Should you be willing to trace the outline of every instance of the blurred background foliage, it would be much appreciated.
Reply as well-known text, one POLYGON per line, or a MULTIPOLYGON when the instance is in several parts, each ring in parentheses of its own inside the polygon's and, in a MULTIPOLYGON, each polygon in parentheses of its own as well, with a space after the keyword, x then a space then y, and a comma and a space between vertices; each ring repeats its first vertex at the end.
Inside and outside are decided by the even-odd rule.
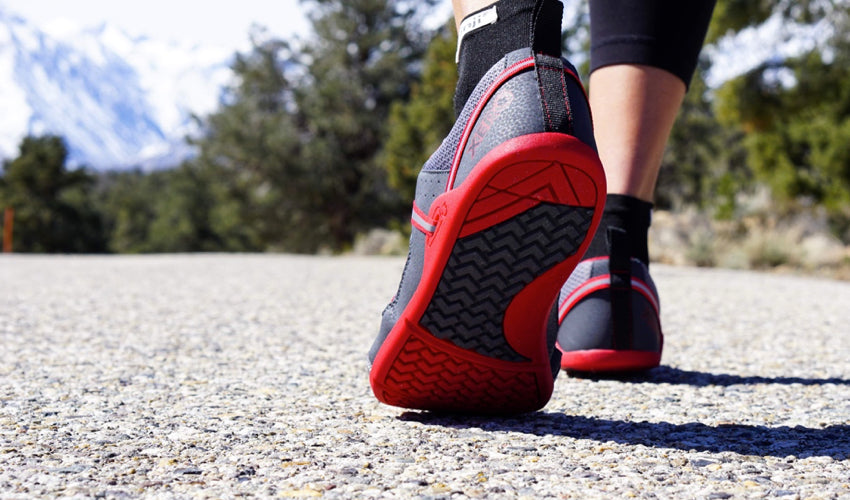
MULTIPOLYGON (((153 171, 96 172, 66 168, 67 149, 60 136, 28 137, 21 142, 19 158, 4 161, 0 184, 0 207, 15 207, 15 251, 113 253, 226 251, 338 252, 348 250, 358 236, 374 228, 406 228, 417 171, 453 125, 452 96, 456 79, 454 22, 434 31, 424 30, 422 21, 433 1, 387 0, 303 0, 315 34, 309 41, 278 39, 259 29, 250 34, 253 49, 234 58, 235 83, 224 92, 217 112, 198 119, 202 133, 188 140, 198 147, 198 156, 172 169, 153 171)), ((705 81, 712 69, 710 57, 703 56, 665 154, 656 202, 658 209, 697 210, 719 220, 740 217, 745 195, 768 188, 778 213, 814 206, 828 215, 834 232, 847 243, 850 239, 850 10, 844 0, 719 0, 707 41, 716 43, 775 18, 787 25, 818 25, 825 35, 797 57, 769 61, 712 89, 705 81)), ((580 65, 587 57, 574 53, 586 45, 586 14, 567 20, 563 43, 580 65)))

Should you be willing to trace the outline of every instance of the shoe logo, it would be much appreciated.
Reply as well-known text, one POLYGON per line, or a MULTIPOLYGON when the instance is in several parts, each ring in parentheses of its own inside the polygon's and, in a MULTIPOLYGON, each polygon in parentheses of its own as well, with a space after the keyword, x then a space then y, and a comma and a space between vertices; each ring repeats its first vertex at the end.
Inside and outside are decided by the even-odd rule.
POLYGON ((474 126, 473 131, 466 148, 466 152, 474 158, 477 157, 476 152, 483 143, 487 135, 497 121, 500 115, 511 105, 514 100, 514 94, 510 89, 504 88, 498 91, 492 100, 488 103, 474 126))
POLYGON ((441 226, 444 219, 448 212, 448 208, 445 202, 443 202, 437 206, 432 206, 430 217, 433 222, 433 230, 426 235, 426 246, 430 247, 435 240, 435 236, 441 226))

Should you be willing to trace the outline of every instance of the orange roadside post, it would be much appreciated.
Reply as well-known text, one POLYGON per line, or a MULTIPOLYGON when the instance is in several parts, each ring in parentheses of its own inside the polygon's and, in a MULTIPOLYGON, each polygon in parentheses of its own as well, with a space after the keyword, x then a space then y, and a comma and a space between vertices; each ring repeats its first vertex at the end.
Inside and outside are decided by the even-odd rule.
POLYGON ((13 236, 14 214, 14 209, 10 207, 6 207, 4 213, 3 236, 3 253, 11 253, 13 248, 13 236))

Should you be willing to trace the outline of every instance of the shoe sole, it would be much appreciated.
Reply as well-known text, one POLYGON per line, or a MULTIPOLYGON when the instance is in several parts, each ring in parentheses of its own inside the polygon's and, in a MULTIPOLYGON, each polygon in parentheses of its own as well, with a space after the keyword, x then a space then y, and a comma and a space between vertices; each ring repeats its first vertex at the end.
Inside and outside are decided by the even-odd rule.
POLYGON ((422 278, 408 304, 375 357, 369 379, 376 397, 386 404, 408 408, 467 413, 508 414, 538 410, 548 402, 554 387, 545 327, 559 289, 580 260, 601 217, 605 188, 604 174, 595 151, 572 136, 542 132, 508 140, 482 159, 462 185, 441 195, 432 203, 429 215, 437 228, 427 237, 422 278))
POLYGON ((616 373, 645 371, 659 366, 662 355, 660 352, 625 350, 613 350, 596 349, 590 350, 562 352, 561 368, 569 372, 604 373, 616 373))

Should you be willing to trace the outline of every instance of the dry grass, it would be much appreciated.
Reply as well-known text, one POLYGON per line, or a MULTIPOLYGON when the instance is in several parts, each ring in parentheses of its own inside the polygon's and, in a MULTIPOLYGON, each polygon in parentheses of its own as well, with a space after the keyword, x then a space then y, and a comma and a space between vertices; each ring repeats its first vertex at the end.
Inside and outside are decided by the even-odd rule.
POLYGON ((731 221, 714 221, 707 215, 691 211, 681 213, 655 212, 650 234, 650 253, 655 261, 677 265, 785 271, 842 279, 850 279, 850 249, 830 233, 824 220, 807 213, 781 217, 775 214, 753 213, 731 221))

